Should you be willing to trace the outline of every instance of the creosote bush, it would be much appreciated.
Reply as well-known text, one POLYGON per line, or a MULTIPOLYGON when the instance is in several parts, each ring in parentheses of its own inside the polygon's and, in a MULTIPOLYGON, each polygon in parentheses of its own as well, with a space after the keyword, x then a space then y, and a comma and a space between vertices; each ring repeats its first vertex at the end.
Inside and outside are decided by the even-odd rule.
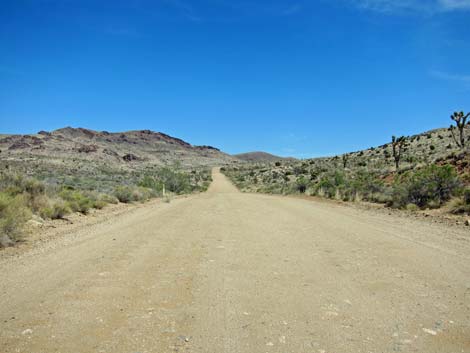
POLYGON ((83 214, 87 214, 91 208, 94 208, 95 202, 88 194, 88 196, 81 192, 77 190, 64 189, 58 194, 62 199, 66 201, 67 206, 74 212, 79 212, 83 214))
POLYGON ((0 192, 0 247, 8 246, 19 240, 22 234, 22 230, 25 223, 30 218, 31 214, 27 207, 26 200, 22 195, 12 196, 4 192, 0 192))
POLYGON ((123 203, 140 202, 146 201, 153 197, 157 196, 156 195, 155 191, 149 188, 143 187, 138 187, 132 186, 123 185, 116 187, 114 191, 114 195, 119 201, 123 203))
POLYGON ((71 210, 67 203, 63 200, 59 198, 55 199, 50 200, 48 205, 40 209, 39 214, 42 218, 47 219, 61 219, 71 212, 71 210))
POLYGON ((413 204, 421 208, 438 208, 448 201, 454 196, 458 195, 461 190, 461 182, 454 168, 449 165, 441 166, 435 165, 431 165, 416 171, 411 171, 398 175, 393 185, 393 198, 391 202, 392 206, 401 208, 405 207, 409 204, 413 204))

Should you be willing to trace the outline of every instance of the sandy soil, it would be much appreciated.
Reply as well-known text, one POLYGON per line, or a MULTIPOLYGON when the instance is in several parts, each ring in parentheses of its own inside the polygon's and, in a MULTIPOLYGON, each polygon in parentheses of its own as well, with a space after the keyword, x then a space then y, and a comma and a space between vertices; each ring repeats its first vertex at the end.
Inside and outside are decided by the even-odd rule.
POLYGON ((65 234, 16 254, 0 257, 0 352, 84 352, 214 352, 294 352, 434 352, 445 353, 470 352, 470 230, 332 204, 292 198, 239 193, 219 172, 214 171, 214 182, 207 193, 174 200, 169 204, 156 202, 108 217, 103 221, 69 229, 65 234))

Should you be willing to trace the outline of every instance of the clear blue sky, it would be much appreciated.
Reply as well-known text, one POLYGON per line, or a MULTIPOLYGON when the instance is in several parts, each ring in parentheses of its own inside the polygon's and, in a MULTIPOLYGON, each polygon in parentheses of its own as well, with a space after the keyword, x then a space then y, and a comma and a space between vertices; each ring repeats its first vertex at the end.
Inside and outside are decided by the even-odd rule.
POLYGON ((392 134, 410 134, 449 125, 452 110, 470 110, 470 0, 301 0, 295 1, 257 0, 0 0, 0 133, 28 133, 70 126, 112 131, 147 129, 165 132, 196 144, 211 144, 231 153, 258 150, 300 157, 318 156, 360 149, 387 142, 392 134))

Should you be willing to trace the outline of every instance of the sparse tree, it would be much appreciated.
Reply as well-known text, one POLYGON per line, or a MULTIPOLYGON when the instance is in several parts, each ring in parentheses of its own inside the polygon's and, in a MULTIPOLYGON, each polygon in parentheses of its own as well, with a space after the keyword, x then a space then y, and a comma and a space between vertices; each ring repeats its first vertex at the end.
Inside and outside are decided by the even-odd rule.
POLYGON ((347 154, 343 154, 342 157, 343 164, 343 168, 345 169, 347 168, 347 164, 349 159, 349 155, 347 154))
POLYGON ((392 150, 396 168, 397 171, 399 169, 399 165, 402 154, 403 148, 405 144, 406 141, 404 136, 398 137, 392 136, 392 150))
POLYGON ((450 125, 449 129, 451 133, 454 140, 459 147, 463 149, 465 146, 465 133, 464 129, 467 124, 468 124, 467 121, 470 116, 470 112, 465 115, 463 111, 460 112, 455 112, 451 115, 451 119, 455 122, 456 126, 450 125), (459 134, 458 139, 455 135, 454 130, 457 129, 459 134))

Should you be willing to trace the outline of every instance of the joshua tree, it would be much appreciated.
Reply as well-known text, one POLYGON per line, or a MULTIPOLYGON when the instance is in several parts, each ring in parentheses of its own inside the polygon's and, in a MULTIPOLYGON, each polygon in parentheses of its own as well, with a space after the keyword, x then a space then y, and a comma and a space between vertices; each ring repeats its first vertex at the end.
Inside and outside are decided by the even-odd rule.
POLYGON ((402 155, 402 151, 405 144, 405 137, 403 136, 397 138, 394 136, 392 136, 392 146, 393 156, 395 161, 395 165, 397 170, 399 169, 399 163, 402 155))
POLYGON ((349 160, 349 155, 347 154, 343 154, 342 157, 343 164, 343 168, 345 169, 347 168, 348 158, 349 160))
POLYGON ((451 119, 455 122, 456 126, 457 127, 452 126, 451 124, 449 129, 452 135, 454 140, 459 147, 463 149, 465 146, 465 136, 464 129, 467 124, 467 119, 469 118, 470 114, 469 112, 465 115, 463 111, 460 112, 455 112, 451 115, 451 119), (454 131, 455 128, 459 129, 458 130, 459 134, 459 139, 455 136, 454 131))

